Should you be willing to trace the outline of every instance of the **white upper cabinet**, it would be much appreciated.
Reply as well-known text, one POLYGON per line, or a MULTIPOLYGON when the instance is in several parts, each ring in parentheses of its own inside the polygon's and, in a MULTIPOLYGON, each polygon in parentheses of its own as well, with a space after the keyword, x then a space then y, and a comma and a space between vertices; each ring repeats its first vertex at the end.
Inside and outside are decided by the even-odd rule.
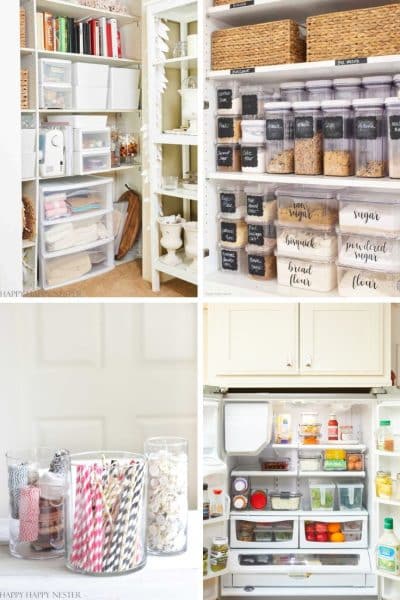
POLYGON ((322 303, 238 304, 209 304, 207 317, 206 356, 206 383, 223 387, 371 387, 390 385, 390 305, 370 303, 322 303))

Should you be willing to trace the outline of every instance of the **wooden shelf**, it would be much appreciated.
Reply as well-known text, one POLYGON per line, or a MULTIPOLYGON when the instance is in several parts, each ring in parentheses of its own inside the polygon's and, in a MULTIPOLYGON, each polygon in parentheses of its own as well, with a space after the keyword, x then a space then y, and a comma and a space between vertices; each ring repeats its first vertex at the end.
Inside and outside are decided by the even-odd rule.
POLYGON ((121 14, 110 11, 87 7, 76 4, 72 4, 71 2, 59 0, 37 0, 37 9, 49 12, 56 15, 77 18, 91 17, 96 18, 104 17, 109 18, 115 18, 121 25, 131 23, 139 20, 138 16, 127 14, 121 14))
POLYGON ((172 197, 177 198, 185 199, 195 201, 197 201, 198 197, 196 192, 190 191, 183 188, 178 188, 174 190, 169 190, 162 188, 160 188, 155 191, 159 194, 172 197))
POLYGON ((85 54, 65 52, 38 50, 38 57, 41 58, 62 59, 69 60, 73 62, 80 62, 99 63, 108 64, 114 66, 121 66, 126 67, 133 66, 137 66, 141 64, 140 59, 120 58, 115 58, 85 54))
POLYGON ((190 69, 196 69, 198 64, 198 57, 186 56, 187 57, 171 58, 157 63, 153 66, 164 66, 165 68, 178 69, 183 68, 181 67, 186 67, 190 69))
MULTIPOLYGON (((185 281, 194 285, 197 285, 197 270, 190 268, 185 261, 175 266, 167 265, 161 261, 163 260, 157 259, 155 265, 156 270, 160 272, 185 281)), ((179 254, 182 256, 182 253, 179 254)))
POLYGON ((184 146, 189 145, 198 145, 198 139, 197 135, 186 134, 182 133, 170 134, 165 133, 160 135, 155 139, 155 143, 159 144, 174 145, 180 145, 184 146))

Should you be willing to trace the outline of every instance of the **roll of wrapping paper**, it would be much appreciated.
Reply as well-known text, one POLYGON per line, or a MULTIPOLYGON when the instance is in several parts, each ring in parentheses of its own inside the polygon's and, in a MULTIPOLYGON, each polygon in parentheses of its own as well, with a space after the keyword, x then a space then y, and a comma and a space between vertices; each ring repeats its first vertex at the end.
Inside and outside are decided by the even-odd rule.
POLYGON ((11 517, 14 519, 19 519, 19 507, 20 489, 28 485, 28 474, 29 468, 27 463, 17 465, 10 465, 8 468, 8 483, 10 502, 11 517))
POLYGON ((71 553, 69 559, 70 565, 77 570, 92 573, 127 573, 143 563, 145 555, 144 543, 141 537, 143 530, 143 520, 145 516, 145 460, 136 458, 128 464, 121 465, 116 460, 109 463, 77 464, 76 475, 74 517, 71 553))
POLYGON ((19 542, 33 542, 38 539, 39 531, 39 497, 40 495, 39 488, 34 486, 28 486, 20 489, 19 506, 19 517, 20 521, 19 534, 19 542))

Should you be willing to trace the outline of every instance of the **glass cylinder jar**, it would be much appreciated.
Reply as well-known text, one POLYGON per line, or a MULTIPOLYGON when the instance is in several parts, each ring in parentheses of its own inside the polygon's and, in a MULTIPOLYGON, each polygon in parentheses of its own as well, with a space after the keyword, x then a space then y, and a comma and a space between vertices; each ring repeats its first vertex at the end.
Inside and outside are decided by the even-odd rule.
POLYGON ((364 91, 364 98, 386 98, 391 96, 392 80, 392 76, 388 75, 379 75, 377 76, 368 76, 362 78, 362 83, 364 91))
POLYGON ((323 155, 324 175, 333 176, 352 176, 354 171, 353 150, 353 130, 352 107, 351 101, 347 100, 332 100, 322 102, 321 106, 323 113, 323 155))
POLYGON ((386 99, 387 128, 388 136, 388 173, 390 178, 400 178, 400 96, 386 99))
POLYGON ((120 142, 119 133, 117 129, 112 129, 111 132, 111 168, 117 168, 121 165, 120 146, 120 142))
POLYGON ((54 450, 47 448, 37 448, 35 449, 10 451, 6 453, 8 472, 8 481, 10 512, 10 529, 9 546, 11 555, 18 558, 31 559, 44 559, 60 557, 64 554, 64 501, 67 489, 67 481, 68 453, 64 450, 54 450))
POLYGON ((376 495, 378 498, 382 498, 391 499, 393 494, 393 483, 391 473, 390 471, 378 471, 376 475, 375 481, 376 495))
POLYGON ((384 106, 384 100, 364 98, 353 101, 355 116, 354 134, 355 138, 355 166, 356 176, 361 177, 384 177, 386 174, 386 154, 385 147, 386 137, 385 133, 384 106))
POLYGON ((332 85, 332 81, 327 79, 328 80, 316 80, 306 81, 305 85, 308 95, 308 101, 319 101, 330 100, 334 98, 334 93, 332 85))
POLYGON ((71 455, 70 459, 68 495, 66 505, 66 553, 67 567, 76 572, 93 575, 111 575, 126 574, 142 568, 146 562, 146 487, 147 479, 146 460, 143 455, 126 452, 89 452, 71 455))
POLYGON ((168 555, 179 554, 186 551, 187 546, 188 490, 188 448, 186 439, 174 437, 158 437, 145 440, 145 453, 147 457, 149 474, 147 546, 149 554, 168 555))
POLYGON ((288 82, 280 84, 280 93, 282 101, 289 102, 303 101, 307 100, 307 93, 304 82, 288 82))
POLYGON ((393 87, 393 96, 395 96, 400 97, 400 74, 397 74, 393 76, 393 83, 392 81, 393 87))
POLYGON ((120 165, 131 165, 135 163, 135 159, 139 153, 139 136, 134 133, 120 133, 119 137, 120 155, 120 165))
POLYGON ((333 80, 334 96, 335 100, 350 100, 357 99, 362 97, 363 91, 361 86, 362 78, 337 78, 333 80))
POLYGON ((293 114, 291 110, 291 104, 288 102, 273 102, 264 104, 266 123, 266 173, 276 173, 289 174, 294 172, 294 146, 293 123, 293 114))
POLYGON ((295 157, 295 173, 299 175, 318 175, 323 173, 322 129, 322 113, 320 109, 320 102, 293 102, 294 117, 295 157))
POLYGON ((228 541, 228 537, 215 537, 212 544, 210 554, 210 568, 212 572, 217 572, 225 570, 227 567, 229 550, 228 541))

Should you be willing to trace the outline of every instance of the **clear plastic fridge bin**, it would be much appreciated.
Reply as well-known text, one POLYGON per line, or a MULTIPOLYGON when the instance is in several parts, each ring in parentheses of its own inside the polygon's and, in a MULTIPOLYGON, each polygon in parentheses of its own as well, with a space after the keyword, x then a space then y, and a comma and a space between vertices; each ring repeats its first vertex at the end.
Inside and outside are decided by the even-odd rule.
POLYGON ((337 78, 333 80, 334 95, 335 99, 344 100, 350 100, 357 99, 363 97, 362 81, 361 78, 337 78))
POLYGON ((277 272, 278 284, 308 291, 321 292, 327 293, 336 288, 337 282, 335 259, 318 260, 302 259, 284 256, 277 253, 277 272))
POLYGON ((385 177, 387 170, 386 143, 386 130, 384 98, 362 98, 353 101, 354 112, 355 162, 355 174, 358 177, 369 178, 376 178, 385 177))
POLYGON ((310 502, 310 506, 312 511, 327 511, 325 510, 333 511, 335 504, 335 483, 324 483, 316 481, 309 481, 310 502))
POLYGON ((294 142, 293 129, 294 119, 290 102, 269 102, 264 104, 266 129, 266 138, 267 142, 266 149, 266 173, 290 174, 294 172, 294 142))
POLYGON ((256 247, 253 245, 246 245, 248 275, 251 279, 268 281, 276 278, 276 259, 274 251, 274 246, 270 248, 264 247, 256 247))
POLYGON ((338 287, 339 295, 345 297, 400 297, 400 272, 386 272, 369 269, 363 269, 345 266, 338 263, 337 269, 338 279, 338 287))
POLYGON ((367 76, 362 78, 362 84, 364 92, 364 98, 386 98, 392 96, 392 76, 388 75, 379 75, 375 76, 367 76))
POLYGON ((337 483, 338 492, 339 508, 344 511, 349 510, 361 510, 363 503, 363 496, 364 484, 358 482, 351 481, 347 482, 343 482, 337 483))
POLYGON ((241 187, 236 185, 231 185, 221 185, 217 187, 218 203, 220 214, 223 215, 232 216, 240 218, 244 218, 246 214, 246 199, 245 194, 241 187))
POLYGON ((304 82, 285 82, 280 85, 280 93, 282 101, 293 102, 299 101, 303 101, 307 100, 308 95, 305 86, 304 82))
POLYGON ((400 234, 394 235, 387 234, 365 235, 343 232, 338 229, 338 259, 340 264, 357 268, 371 268, 375 270, 390 271, 395 271, 400 272, 400 234))
POLYGON ((337 238, 335 229, 330 226, 300 227, 295 224, 282 225, 276 222, 277 247, 278 252, 283 255, 309 259, 318 258, 323 258, 330 259, 337 257, 337 238))
POLYGON ((303 226, 337 225, 338 219, 338 203, 336 197, 337 189, 300 186, 295 188, 291 187, 281 187, 276 190, 276 194, 278 205, 278 219, 280 224, 297 224, 303 226))
POLYGON ((240 87, 237 81, 231 80, 218 84, 216 89, 217 99, 216 97, 217 110, 217 114, 222 115, 240 115, 242 110, 242 102, 240 92, 240 87))
POLYGON ((259 221, 247 216, 245 219, 247 226, 247 243, 252 247, 261 248, 274 249, 276 245, 276 231, 274 222, 264 223, 260 223, 259 221))
POLYGON ((234 248, 243 247, 247 242, 247 226, 244 219, 233 215, 219 214, 217 218, 219 222, 219 232, 218 241, 222 243, 226 247, 234 248))
POLYGON ((400 178, 400 97, 387 98, 385 103, 386 107, 387 129, 388 145, 388 171, 389 177, 397 179, 400 178))
POLYGON ((239 143, 241 136, 241 116, 235 115, 236 116, 218 116, 216 121, 217 127, 217 139, 218 143, 239 143))
POLYGON ((45 58, 40 58, 38 62, 39 74, 39 80, 41 84, 65 84, 72 85, 72 65, 71 61, 45 58))
POLYGON ((70 84, 45 84, 41 83, 39 89, 39 107, 43 109, 57 109, 61 110, 70 109, 72 106, 72 88, 70 84))
POLYGON ((400 197, 398 193, 387 192, 383 192, 379 190, 367 190, 359 191, 349 189, 338 193, 337 197, 339 201, 339 225, 342 232, 350 232, 363 234, 380 233, 390 233, 395 234, 400 233, 400 197))
POLYGON ((286 510, 290 511, 295 510, 300 510, 302 494, 301 493, 287 492, 270 492, 271 510, 286 510))
POLYGON ((241 112, 243 119, 256 119, 263 114, 263 104, 266 93, 263 87, 258 85, 240 86, 241 104, 241 112))
POLYGON ((309 101, 317 101, 321 102, 325 100, 330 100, 334 98, 334 91, 332 85, 332 80, 326 79, 328 80, 313 80, 305 82, 305 87, 307 91, 309 101))
POLYGON ((241 121, 241 142, 245 144, 249 143, 250 144, 265 144, 266 138, 266 123, 264 119, 246 119, 241 121))
POLYGON ((219 270, 225 272, 233 274, 245 274, 247 269, 246 259, 246 255, 244 247, 233 248, 224 246, 221 242, 218 245, 218 266, 219 270))
POLYGON ((246 199, 247 215, 255 220, 262 222, 266 222, 275 221, 277 214, 277 202, 275 196, 275 188, 272 186, 261 184, 245 185, 244 191, 246 199))

